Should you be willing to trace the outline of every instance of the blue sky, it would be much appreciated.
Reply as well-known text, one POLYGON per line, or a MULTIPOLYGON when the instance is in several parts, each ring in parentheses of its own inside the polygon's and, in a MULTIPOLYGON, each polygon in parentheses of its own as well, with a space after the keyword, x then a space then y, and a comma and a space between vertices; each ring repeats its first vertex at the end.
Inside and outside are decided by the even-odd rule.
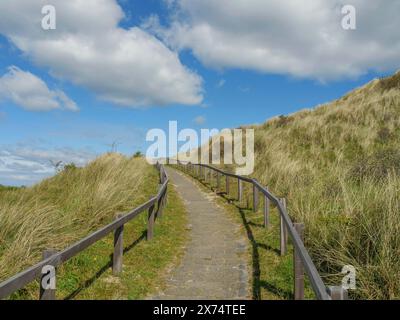
MULTIPOLYGON (((48 161, 61 160, 81 164, 109 150, 113 141, 118 141, 118 151, 128 154, 146 150, 145 134, 151 128, 167 129, 169 120, 178 120, 178 128, 231 128, 246 124, 261 123, 273 116, 290 113, 335 99, 374 78, 389 74, 397 70, 400 55, 398 51, 397 27, 392 21, 393 35, 383 23, 398 4, 388 1, 389 8, 382 12, 383 20, 369 18, 373 8, 362 1, 354 1, 359 12, 358 22, 361 30, 347 31, 340 30, 340 12, 317 1, 318 8, 306 8, 312 12, 323 12, 316 20, 331 38, 337 52, 326 50, 309 37, 302 39, 302 32, 290 39, 286 37, 295 33, 296 26, 282 27, 287 22, 299 21, 299 28, 310 28, 306 19, 296 16, 296 9, 280 7, 276 1, 270 1, 271 12, 275 5, 282 16, 273 20, 265 9, 266 16, 259 16, 257 8, 268 2, 248 1, 245 10, 239 6, 244 4, 239 0, 221 17, 224 2, 171 1, 107 1, 118 25, 103 23, 101 12, 91 25, 74 28, 63 24, 69 17, 60 10, 73 10, 59 1, 53 1, 57 10, 57 28, 63 29, 49 36, 43 30, 35 31, 41 18, 40 9, 45 2, 38 0, 37 5, 26 8, 26 1, 16 0, 13 6, 2 3, 0 9, 0 49, 0 86, 0 184, 14 185, 31 184, 55 172, 48 161), (72 54, 85 55, 85 50, 76 49, 68 56, 70 43, 65 43, 65 50, 56 51, 53 47, 39 47, 43 38, 51 44, 67 36, 84 39, 90 43, 90 37, 101 39, 95 32, 85 30, 97 24, 99 29, 129 30, 137 26, 137 33, 131 39, 128 32, 121 37, 129 36, 133 50, 144 48, 144 57, 124 65, 130 52, 116 65, 128 73, 111 72, 104 60, 109 58, 111 68, 116 60, 112 46, 119 46, 119 37, 110 32, 108 53, 89 69, 82 65, 73 70, 75 61, 65 67, 72 54), (26 91, 20 92, 27 82, 17 88, 9 80, 21 78, 40 87, 50 100, 48 108, 42 109, 26 91), (366 36, 370 29, 362 30, 363 23, 366 19, 388 33, 383 40, 376 31, 369 40, 381 39, 372 47, 366 36), (28 10, 33 22, 11 20, 19 17, 6 17, 14 10, 28 10), (376 47, 392 55, 375 56, 376 47), (119 92, 118 85, 124 83, 128 76, 130 82, 119 92), (165 73, 156 78, 152 75, 165 67, 165 73), (238 30, 234 41, 231 30, 237 26, 238 30), (152 60, 152 47, 159 53, 152 60), (360 51, 359 58, 348 50, 360 51), (136 75, 136 65, 144 66, 136 75), (239 12, 244 17, 240 20, 235 20, 239 12), (136 47, 134 41, 139 38, 142 42, 136 47), (101 82, 110 75, 109 84, 101 82), (23 103, 15 95, 23 95, 23 103), (60 91, 68 98, 63 101, 60 91), (60 54, 60 59, 53 58, 55 54, 60 54)), ((76 13, 76 24, 88 14, 84 11, 76 13)), ((95 50, 101 50, 101 40, 96 44, 95 50)))

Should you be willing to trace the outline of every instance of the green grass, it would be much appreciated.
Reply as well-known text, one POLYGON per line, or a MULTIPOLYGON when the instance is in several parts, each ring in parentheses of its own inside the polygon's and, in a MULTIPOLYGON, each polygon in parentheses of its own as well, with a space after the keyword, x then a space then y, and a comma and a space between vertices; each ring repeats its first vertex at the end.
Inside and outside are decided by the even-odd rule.
MULTIPOLYGON (((400 135, 400 72, 390 77, 373 81, 335 101, 313 108, 271 119, 260 125, 246 126, 255 130, 255 168, 252 176, 270 189, 276 195, 287 200, 288 210, 292 220, 305 223, 305 244, 317 268, 327 285, 340 285, 343 275, 341 271, 344 265, 352 265, 356 270, 356 290, 350 290, 350 298, 355 299, 400 299, 400 293, 400 135)), ((226 170, 233 170, 233 166, 225 166, 226 170)), ((199 161, 193 157, 192 162, 199 161)))
MULTIPOLYGON (((284 258, 280 256, 279 246, 280 242, 279 231, 280 222, 277 209, 271 207, 270 218, 270 226, 265 229, 263 225, 262 200, 260 199, 259 207, 257 212, 253 212, 252 203, 250 196, 250 188, 247 184, 243 184, 244 190, 244 195, 242 203, 237 202, 237 182, 230 178, 230 191, 229 195, 221 192, 213 198, 217 204, 225 209, 235 222, 241 225, 243 234, 247 237, 249 244, 248 260, 249 270, 251 271, 250 286, 252 289, 251 298, 257 300, 276 300, 293 299, 293 247, 289 239, 288 251, 284 258)), ((197 184, 204 191, 212 194, 211 190, 215 191, 216 187, 215 178, 212 185, 208 182, 196 179, 197 184)), ((315 299, 311 286, 306 278, 305 287, 305 299, 315 299)), ((226 191, 225 179, 221 179, 221 191, 226 191)))
MULTIPOLYGON (((113 236, 111 235, 93 245, 57 269, 57 299, 141 299, 163 287, 165 272, 179 261, 186 239, 186 213, 182 202, 171 184, 168 190, 168 204, 164 211, 162 218, 157 219, 154 232, 155 236, 151 241, 147 241, 145 237, 147 216, 145 212, 124 226, 124 245, 123 272, 119 277, 112 276, 111 263, 113 248, 113 236)), ((158 184, 158 173, 156 169, 146 164, 143 159, 129 159, 114 155, 110 158, 97 160, 87 168, 77 169, 85 172, 64 173, 43 183, 46 187, 40 186, 33 187, 43 191, 36 199, 43 201, 37 203, 37 208, 45 204, 44 198, 60 201, 60 197, 71 199, 67 196, 59 196, 57 184, 62 182, 67 192, 69 188, 82 188, 82 185, 74 186, 70 179, 71 173, 81 184, 83 180, 89 184, 100 183, 99 187, 105 184, 109 187, 105 190, 111 196, 114 191, 118 191, 119 197, 123 196, 117 208, 109 206, 106 200, 100 205, 92 202, 99 196, 92 193, 81 194, 82 199, 86 196, 92 199, 89 207, 101 211, 101 206, 108 213, 99 223, 86 228, 82 224, 82 229, 89 233, 112 220, 117 212, 126 212, 143 202, 156 193, 158 184), (132 187, 135 192, 124 194, 124 187, 132 187), (87 179, 77 179, 89 170, 87 179), (121 185, 125 186, 116 190, 111 189, 121 185), (122 178, 130 181, 126 186, 122 178), (114 184, 111 180, 119 180, 119 184, 114 184), (121 169, 121 176, 117 173, 121 169), (49 194, 44 194, 51 189, 49 194)), ((9 299, 38 299, 38 282, 34 282, 13 294, 9 299)), ((17 194, 9 194, 0 198, 0 205, 8 209, 12 204, 19 203, 17 194)), ((82 231, 76 236, 73 232, 74 228, 70 228, 68 236, 64 233, 58 235, 64 239, 59 248, 64 248, 70 243, 67 239, 79 240, 82 236, 82 231)), ((79 223, 84 224, 92 221, 81 219, 79 223)), ((4 273, 11 273, 3 264, 4 273)), ((86 187, 98 193, 98 188, 86 187)), ((75 210, 80 207, 76 204, 72 204, 75 210)), ((40 235, 46 240, 46 232, 40 235)), ((3 261, 9 257, 2 255, 3 261)), ((22 229, 16 231, 21 233, 26 230, 22 229)), ((65 224, 61 218, 58 223, 65 224)), ((49 233, 49 237, 57 236, 49 233)), ((39 252, 40 248, 32 248, 39 252)), ((14 247, 19 244, 13 242, 14 247)), ((35 229, 33 225, 29 228, 35 229)))

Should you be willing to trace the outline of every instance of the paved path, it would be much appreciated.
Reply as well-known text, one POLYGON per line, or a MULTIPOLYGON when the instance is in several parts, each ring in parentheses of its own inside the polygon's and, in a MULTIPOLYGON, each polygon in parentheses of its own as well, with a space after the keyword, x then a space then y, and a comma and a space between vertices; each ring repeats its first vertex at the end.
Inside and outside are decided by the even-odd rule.
POLYGON ((205 193, 189 178, 171 168, 167 168, 168 175, 185 202, 188 212, 190 238, 180 265, 168 277, 165 290, 151 299, 247 299, 249 295, 247 257, 247 240, 240 230, 240 226, 232 221, 226 212, 212 201, 212 196, 205 193))

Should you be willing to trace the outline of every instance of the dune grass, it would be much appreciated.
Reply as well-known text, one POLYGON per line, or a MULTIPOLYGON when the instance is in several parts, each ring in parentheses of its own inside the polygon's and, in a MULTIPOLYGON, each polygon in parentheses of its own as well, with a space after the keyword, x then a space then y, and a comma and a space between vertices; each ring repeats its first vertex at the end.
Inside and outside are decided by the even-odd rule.
POLYGON ((335 101, 309 110, 304 110, 291 115, 277 117, 262 124, 248 127, 255 129, 255 170, 253 176, 278 196, 287 198, 288 212, 294 221, 305 222, 305 244, 327 285, 339 285, 343 276, 340 271, 345 264, 356 267, 356 290, 349 291, 352 299, 400 299, 400 116, 400 72, 391 77, 373 81, 335 101))
MULTIPOLYGON (((126 212, 147 200, 158 191, 158 172, 141 158, 127 158, 118 154, 107 154, 97 159, 84 168, 69 168, 52 178, 46 180, 31 188, 5 191, 0 194, 0 281, 39 261, 43 250, 49 248, 61 250, 113 220, 117 212, 126 212)), ((162 282, 162 271, 175 261, 181 252, 185 237, 185 212, 181 201, 172 187, 168 190, 170 200, 164 216, 156 224, 154 241, 145 241, 146 220, 145 213, 126 225, 124 236, 125 251, 124 258, 124 271, 120 277, 112 277, 110 261, 113 248, 112 235, 97 243, 63 265, 58 269, 57 286, 57 299, 140 299, 153 290, 162 282)), ((11 299, 36 299, 38 294, 38 283, 32 283, 22 290, 12 295, 11 299)))
MULTIPOLYGON (((305 222, 306 228, 306 245, 309 249, 314 260, 324 275, 327 283, 338 284, 343 276, 340 272, 344 265, 353 265, 357 272, 357 289, 351 292, 352 298, 381 299, 391 299, 400 298, 400 151, 400 86, 382 85, 382 81, 377 80, 334 102, 317 108, 311 111, 305 111, 286 117, 280 117, 255 128, 256 138, 256 166, 254 176, 267 185, 279 196, 287 198, 289 211, 294 220, 305 222)), ((396 74, 392 79, 400 79, 400 74, 396 74)), ((384 80, 384 84, 397 82, 384 80)))

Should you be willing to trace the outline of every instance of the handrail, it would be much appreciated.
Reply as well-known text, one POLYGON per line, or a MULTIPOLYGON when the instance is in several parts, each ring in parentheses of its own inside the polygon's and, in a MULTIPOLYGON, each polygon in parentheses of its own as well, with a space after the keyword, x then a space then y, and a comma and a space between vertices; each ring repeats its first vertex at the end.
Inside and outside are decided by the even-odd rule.
MULTIPOLYGON (((335 291, 335 295, 339 289, 339 291, 344 290, 342 287, 331 287, 327 288, 324 283, 309 254, 301 238, 296 230, 292 221, 285 207, 279 199, 279 198, 272 194, 269 190, 259 183, 256 179, 242 176, 227 172, 207 164, 194 163, 173 159, 177 164, 188 167, 195 166, 206 168, 224 176, 234 178, 251 184, 256 188, 276 206, 287 230, 292 240, 295 249, 307 274, 316 297, 321 300, 331 300, 337 298, 327 292, 335 291)), ((341 293, 343 297, 346 294, 341 293)))
POLYGON ((0 283, 0 300, 5 298, 14 292, 22 288, 42 275, 43 267, 49 265, 56 267, 67 261, 98 241, 110 234, 111 232, 119 230, 122 226, 136 217, 140 214, 149 209, 149 217, 152 217, 152 222, 149 218, 148 229, 151 228, 151 236, 155 217, 154 210, 157 203, 156 215, 160 214, 164 206, 167 193, 167 187, 169 182, 169 178, 163 166, 158 164, 155 166, 159 172, 160 182, 161 182, 157 194, 147 201, 126 214, 119 216, 112 222, 89 235, 61 251, 56 253, 19 273, 0 283))

